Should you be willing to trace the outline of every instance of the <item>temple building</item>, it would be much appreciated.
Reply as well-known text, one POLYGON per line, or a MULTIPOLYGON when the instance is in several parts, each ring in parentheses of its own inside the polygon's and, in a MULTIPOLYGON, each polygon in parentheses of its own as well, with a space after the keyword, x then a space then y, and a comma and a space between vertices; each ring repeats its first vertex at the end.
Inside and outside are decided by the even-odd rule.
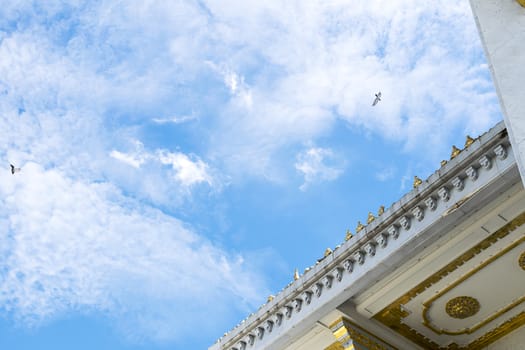
POLYGON ((377 213, 369 213, 366 225, 360 223, 353 234, 348 233, 344 242, 334 250, 327 250, 323 259, 299 275, 277 295, 211 346, 208 350, 295 350, 400 349, 525 349, 525 87, 525 0, 470 0, 504 115, 504 120, 476 139, 468 137, 462 149, 453 147, 450 159, 442 162, 441 167, 427 179, 414 178, 413 189, 388 209, 380 208, 377 213))

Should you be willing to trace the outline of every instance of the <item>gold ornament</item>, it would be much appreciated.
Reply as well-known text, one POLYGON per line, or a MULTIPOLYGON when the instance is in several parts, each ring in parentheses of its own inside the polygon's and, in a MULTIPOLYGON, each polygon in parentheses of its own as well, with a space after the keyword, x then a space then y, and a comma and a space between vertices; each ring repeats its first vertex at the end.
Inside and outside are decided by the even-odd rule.
POLYGON ((417 188, 418 186, 422 184, 422 181, 419 177, 415 176, 414 177, 413 188, 417 188))
POLYGON ((457 148, 457 147, 453 145, 452 147, 451 158, 452 159, 454 159, 461 151, 461 150, 457 148))
POLYGON ((480 307, 478 300, 472 297, 466 296, 459 296, 448 301, 446 305, 446 313, 451 317, 459 319, 462 319, 470 317, 474 315, 479 311, 480 307))
POLYGON ((475 142, 475 139, 474 139, 468 135, 467 134, 465 144, 465 148, 469 147, 469 146, 475 142))
POLYGON ((368 214, 367 223, 369 224, 375 220, 375 216, 370 212, 368 214))

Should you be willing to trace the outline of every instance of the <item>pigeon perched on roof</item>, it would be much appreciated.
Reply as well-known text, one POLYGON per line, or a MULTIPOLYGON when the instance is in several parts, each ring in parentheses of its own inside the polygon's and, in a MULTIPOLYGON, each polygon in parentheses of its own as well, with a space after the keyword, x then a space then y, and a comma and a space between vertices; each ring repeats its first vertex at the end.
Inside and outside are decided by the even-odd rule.
POLYGON ((381 102, 381 92, 379 92, 375 94, 375 98, 372 104, 372 106, 375 106, 380 100, 381 102))
POLYGON ((11 172, 13 174, 17 173, 15 172, 20 172, 21 170, 21 169, 16 167, 12 164, 10 164, 11 172))

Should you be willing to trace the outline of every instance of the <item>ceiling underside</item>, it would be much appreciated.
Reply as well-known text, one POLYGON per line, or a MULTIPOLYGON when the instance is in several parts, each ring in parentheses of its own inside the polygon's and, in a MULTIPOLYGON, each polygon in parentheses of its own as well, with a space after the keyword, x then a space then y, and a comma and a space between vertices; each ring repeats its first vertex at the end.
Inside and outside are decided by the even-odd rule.
POLYGON ((369 290, 354 298, 353 302, 358 312, 424 348, 465 349, 476 349, 491 343, 525 324, 525 196, 522 184, 518 183, 492 199, 491 203, 478 203, 479 209, 472 205, 473 215, 456 226, 439 240, 425 249, 397 270, 401 272, 384 279, 369 290))

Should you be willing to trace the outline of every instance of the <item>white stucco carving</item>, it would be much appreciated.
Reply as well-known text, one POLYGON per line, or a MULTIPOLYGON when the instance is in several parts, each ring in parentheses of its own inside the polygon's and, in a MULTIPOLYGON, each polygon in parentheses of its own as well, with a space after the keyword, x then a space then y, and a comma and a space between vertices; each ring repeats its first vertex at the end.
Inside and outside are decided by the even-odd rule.
POLYGON ((473 181, 475 181, 476 180, 478 176, 478 172, 477 171, 473 166, 470 166, 466 169, 466 173, 469 178, 473 181))
POLYGON ((435 199, 431 196, 429 196, 429 197, 425 199, 425 204, 430 210, 434 211, 436 209, 437 205, 437 203, 435 199))
POLYGON ((395 239, 397 239, 399 235, 399 231, 397 227, 393 225, 387 229, 390 236, 391 236, 395 239))
POLYGON ((424 212, 422 208, 420 206, 416 206, 416 207, 412 209, 412 213, 417 220, 419 221, 423 220, 424 216, 424 212))
POLYGON ((483 155, 479 160, 480 165, 485 169, 489 170, 492 166, 492 163, 490 159, 487 155, 483 155))
POLYGON ((464 184, 463 180, 459 177, 455 177, 452 181, 453 186, 459 191, 462 191, 464 188, 464 184))
POLYGON ((353 271, 354 267, 354 261, 349 259, 348 259, 344 261, 343 266, 347 272, 351 273, 353 271))
POLYGON ((404 230, 409 230, 411 225, 410 218, 408 216, 404 216, 402 217, 401 217, 400 221, 399 221, 402 228, 406 229, 404 230))
POLYGON ((353 255, 355 260, 361 265, 364 263, 365 259, 365 253, 361 251, 356 251, 353 255))
POLYGON ((494 152, 496 155, 500 160, 504 160, 507 156, 507 152, 505 147, 504 146, 500 144, 494 150, 494 152))
POLYGON ((445 187, 443 187, 438 190, 438 194, 441 200, 444 200, 442 201, 447 202, 450 198, 450 194, 449 190, 445 187))

